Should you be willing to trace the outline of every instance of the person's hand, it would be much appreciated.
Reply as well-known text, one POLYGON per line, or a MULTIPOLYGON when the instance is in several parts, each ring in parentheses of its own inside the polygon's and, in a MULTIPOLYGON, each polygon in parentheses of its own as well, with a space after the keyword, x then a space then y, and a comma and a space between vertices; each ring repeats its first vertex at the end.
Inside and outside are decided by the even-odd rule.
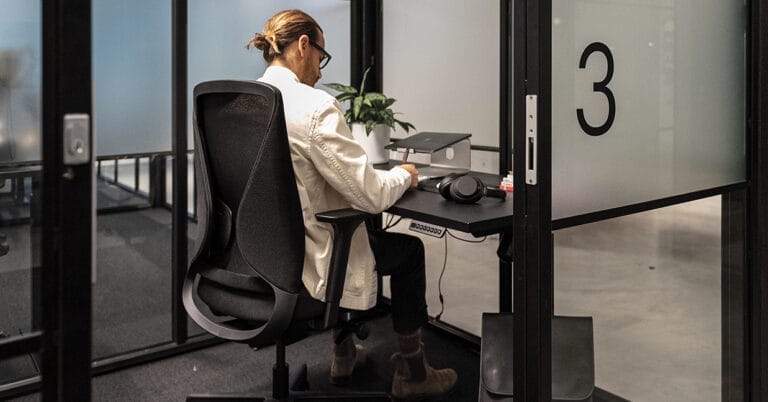
POLYGON ((414 164, 400 164, 402 165, 397 166, 409 172, 411 176, 411 181, 410 188, 416 188, 418 184, 418 171, 416 168, 414 164))

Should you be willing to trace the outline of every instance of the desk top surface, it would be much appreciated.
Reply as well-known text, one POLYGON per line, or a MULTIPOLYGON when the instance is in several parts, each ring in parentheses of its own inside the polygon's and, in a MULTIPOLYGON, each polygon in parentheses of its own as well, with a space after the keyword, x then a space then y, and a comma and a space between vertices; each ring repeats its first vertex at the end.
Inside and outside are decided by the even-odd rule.
MULTIPOLYGON (((484 198, 474 204, 460 204, 446 200, 438 193, 421 190, 408 190, 399 201, 386 212, 409 218, 480 236, 511 230, 513 221, 513 203, 511 197, 504 201, 496 198, 484 198)), ((475 172, 469 173, 481 179, 487 186, 498 186, 500 180, 497 175, 475 172)))

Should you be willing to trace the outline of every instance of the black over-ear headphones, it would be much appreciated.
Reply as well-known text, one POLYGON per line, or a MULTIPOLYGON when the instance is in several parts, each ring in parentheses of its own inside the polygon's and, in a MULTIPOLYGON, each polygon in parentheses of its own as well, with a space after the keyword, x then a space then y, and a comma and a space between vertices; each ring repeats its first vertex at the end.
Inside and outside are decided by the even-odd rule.
POLYGON ((499 198, 504 201, 506 197, 506 191, 497 188, 486 186, 478 177, 467 175, 449 175, 442 179, 437 187, 441 195, 447 200, 452 200, 458 203, 465 204, 475 203, 484 196, 499 198))

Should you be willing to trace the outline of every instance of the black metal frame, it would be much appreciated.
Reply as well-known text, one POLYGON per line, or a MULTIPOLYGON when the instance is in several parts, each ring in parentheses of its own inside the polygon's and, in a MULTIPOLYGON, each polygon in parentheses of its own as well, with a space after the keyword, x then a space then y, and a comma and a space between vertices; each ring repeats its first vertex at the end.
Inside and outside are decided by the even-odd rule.
MULTIPOLYGON (((525 185, 516 186, 514 194, 514 294, 513 354, 514 358, 513 379, 515 386, 515 399, 527 401, 551 401, 551 318, 553 314, 553 269, 551 200, 551 0, 516 0, 513 4, 514 26, 514 130, 514 149, 527 150, 525 134, 526 110, 525 97, 529 94, 538 96, 537 115, 538 145, 538 184, 533 186, 525 185)), ((514 158, 515 182, 525 183, 525 158, 514 158)))
POLYGON ((746 379, 750 401, 768 401, 768 344, 765 340, 768 333, 768 254, 768 194, 768 5, 760 1, 748 0, 749 22, 747 60, 748 71, 747 80, 747 123, 748 177, 750 185, 747 191, 747 259, 748 263, 747 274, 748 291, 747 307, 746 360, 748 364, 746 379))
POLYGON ((187 94, 188 90, 187 55, 187 0, 172 0, 172 27, 173 37, 172 44, 173 48, 172 67, 173 73, 172 96, 173 100, 172 119, 172 131, 173 135, 172 148, 174 153, 172 195, 173 200, 172 221, 172 340, 178 344, 186 343, 188 336, 187 330, 188 324, 187 315, 182 302, 182 288, 188 265, 187 256, 188 247, 187 236, 187 185, 188 165, 187 152, 187 94))
MULTIPOLYGON (((91 395, 91 246, 92 168, 90 164, 65 167, 62 162, 63 146, 62 136, 64 115, 68 113, 91 113, 91 0, 50 0, 42 2, 43 83, 42 88, 43 172, 42 245, 42 288, 32 290, 42 292, 42 323, 43 337, 42 360, 42 400, 89 400, 91 395)), ((33 262, 33 267, 41 266, 33 262)))
POLYGON ((4 359, 38 351, 41 349, 44 335, 44 333, 40 331, 36 331, 30 333, 18 335, 3 339, 0 339, 0 359, 4 359))
MULTIPOLYGON (((513 91, 514 76, 512 68, 513 64, 512 52, 514 47, 513 38, 513 23, 512 13, 513 0, 500 0, 500 86, 499 131, 499 176, 506 176, 507 172, 513 171, 513 121, 511 95, 513 91)), ((499 259, 499 312, 513 312, 513 294, 509 293, 510 286, 506 285, 513 282, 513 268, 512 263, 499 259)), ((506 241, 514 237, 512 233, 506 233, 501 235, 507 238, 506 241)))
MULTIPOLYGON (((551 1, 518 0, 514 3, 515 45, 514 102, 515 149, 525 149, 525 94, 538 94, 538 186, 517 186, 515 194, 515 257, 518 267, 515 273, 515 351, 515 373, 516 397, 528 401, 551 400, 551 329, 548 322, 553 307, 552 254, 552 230, 588 223, 689 201, 719 194, 723 196, 723 291, 724 371, 735 375, 723 381, 723 401, 744 395, 746 400, 759 401, 768 400, 768 344, 762 341, 768 333, 768 269, 768 218, 768 190, 763 183, 768 177, 768 124, 764 118, 768 113, 768 86, 765 78, 768 71, 768 35, 765 24, 768 19, 768 7, 752 0, 746 1, 749 18, 747 68, 747 181, 604 211, 551 221, 551 1), (739 342, 738 325, 746 326, 742 347, 733 347, 732 341, 739 342), (748 295, 738 295, 739 288, 748 295), (743 322, 745 307, 747 322, 743 322)), ((524 182, 525 161, 515 160, 516 181, 524 182)))
POLYGON ((743 182, 733 184, 710 188, 648 201, 575 216, 554 220, 552 224, 552 229, 557 230, 591 223, 656 209, 697 200, 718 195, 722 195, 741 190, 746 189, 748 184, 743 182))
POLYGON ((382 0, 351 0, 350 33, 351 44, 350 53, 350 79, 351 85, 356 86, 361 82, 366 68, 371 67, 365 87, 372 91, 381 91, 382 85, 382 70, 381 66, 382 56, 382 0))

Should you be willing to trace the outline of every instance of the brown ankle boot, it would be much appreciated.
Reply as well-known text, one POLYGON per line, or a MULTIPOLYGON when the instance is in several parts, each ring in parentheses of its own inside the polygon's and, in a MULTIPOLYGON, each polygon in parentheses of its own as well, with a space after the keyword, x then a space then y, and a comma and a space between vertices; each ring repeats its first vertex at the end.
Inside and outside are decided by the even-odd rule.
POLYGON ((354 368, 364 360, 364 349, 362 345, 356 345, 351 335, 338 345, 334 345, 334 350, 330 376, 330 382, 335 385, 344 385, 348 384, 354 368))
POLYGON ((396 369, 393 379, 392 390, 392 395, 397 398, 411 398, 440 397, 448 395, 453 389, 457 380, 457 375, 455 371, 449 368, 437 370, 431 367, 427 361, 422 347, 419 351, 408 355, 404 355, 398 352, 394 354, 391 358, 395 365, 396 369))

